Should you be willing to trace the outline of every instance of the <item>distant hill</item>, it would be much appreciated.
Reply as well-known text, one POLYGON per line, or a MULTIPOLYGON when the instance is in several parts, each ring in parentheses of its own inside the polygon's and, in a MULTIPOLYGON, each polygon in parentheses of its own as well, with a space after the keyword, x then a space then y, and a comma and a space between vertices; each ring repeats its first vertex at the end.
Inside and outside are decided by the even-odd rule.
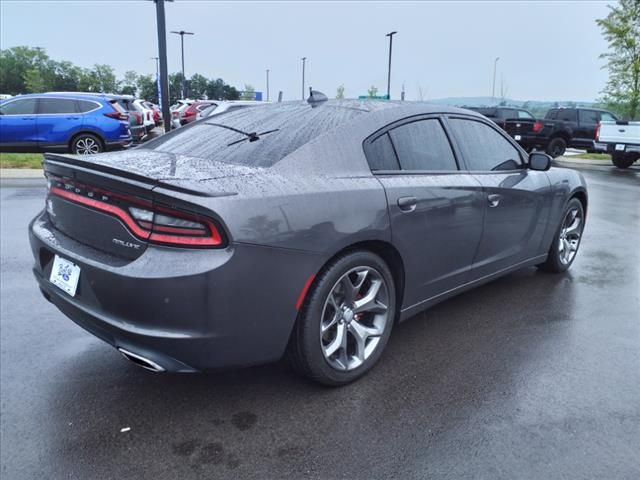
MULTIPOLYGON (((550 101, 505 99, 506 106, 527 107, 531 109, 546 109, 558 106, 566 106, 570 107, 581 106, 587 107, 596 105, 596 102, 580 102, 564 100, 550 101)), ((426 100, 430 103, 455 106, 468 106, 472 107, 489 106, 493 106, 497 105, 501 102, 500 98, 494 98, 487 96, 481 97, 451 97, 436 99, 432 99, 426 100)))

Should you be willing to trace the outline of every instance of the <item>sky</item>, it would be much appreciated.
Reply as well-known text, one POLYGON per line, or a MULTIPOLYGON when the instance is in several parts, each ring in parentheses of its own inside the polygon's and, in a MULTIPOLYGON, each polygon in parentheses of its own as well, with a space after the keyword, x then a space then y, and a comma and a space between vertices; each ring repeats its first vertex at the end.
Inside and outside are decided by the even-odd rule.
MULTIPOLYGON (((337 87, 344 84, 346 97, 365 95, 372 84, 382 94, 386 92, 388 60, 388 32, 397 31, 393 41, 391 96, 398 99, 404 83, 407 100, 430 99, 466 96, 491 96, 494 62, 497 56, 496 95, 500 95, 501 85, 509 98, 521 100, 595 101, 606 84, 607 74, 599 55, 608 49, 595 20, 608 14, 607 2, 595 1, 339 2, 284 1, 276 2, 219 2, 207 0, 178 0, 166 4, 167 30, 195 31, 195 36, 185 37, 185 69, 187 77, 195 73, 222 79, 239 88, 251 83, 258 91, 266 91, 266 69, 270 69, 270 92, 273 100, 281 90, 285 100, 301 98, 302 57, 306 57, 306 85, 334 97, 337 87)), ((154 3, 147 0, 84 0, 58 1, 0 0, 0 45, 2 49, 20 45, 44 48, 52 59, 69 61, 87 68, 97 63, 113 65, 119 77, 127 70, 154 74, 157 51, 157 35, 154 3)), ((167 34, 169 72, 180 71, 180 37, 167 34)))

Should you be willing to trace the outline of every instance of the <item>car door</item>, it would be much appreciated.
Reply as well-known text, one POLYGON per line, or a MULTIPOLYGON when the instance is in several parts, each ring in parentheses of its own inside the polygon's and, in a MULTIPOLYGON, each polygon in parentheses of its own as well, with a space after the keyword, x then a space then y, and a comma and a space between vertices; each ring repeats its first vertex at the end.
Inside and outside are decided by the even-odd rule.
POLYGON ((478 118, 451 116, 446 121, 468 171, 482 184, 486 208, 484 217, 483 234, 473 264, 472 279, 477 279, 500 271, 541 254, 541 244, 547 224, 550 208, 550 183, 546 173, 527 169, 520 149, 506 136, 493 126, 478 118))
POLYGON ((0 106, 0 147, 5 151, 37 151, 38 146, 37 139, 36 116, 37 98, 24 98, 7 101, 0 106))
POLYGON ((575 146, 587 148, 592 148, 595 137, 595 134, 599 120, 598 112, 594 110, 579 109, 578 112, 578 127, 574 133, 574 142, 575 146))
POLYGON ((405 275, 404 308, 409 308, 450 290, 466 282, 481 235, 483 217, 485 206, 481 185, 473 175, 460 170, 448 138, 438 117, 421 117, 395 123, 365 141, 365 149, 372 171, 386 191, 393 243, 404 259, 405 275))
POLYGON ((42 97, 39 102, 37 120, 37 130, 38 140, 41 148, 46 149, 66 149, 73 134, 79 130, 82 125, 82 117, 78 110, 75 100, 68 98, 42 97))

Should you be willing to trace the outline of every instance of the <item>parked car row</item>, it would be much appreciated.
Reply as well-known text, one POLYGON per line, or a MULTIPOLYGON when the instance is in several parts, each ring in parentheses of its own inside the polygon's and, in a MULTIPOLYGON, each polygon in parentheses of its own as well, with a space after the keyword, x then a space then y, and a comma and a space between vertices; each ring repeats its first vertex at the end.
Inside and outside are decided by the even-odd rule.
POLYGON ((160 124, 161 119, 159 114, 150 103, 132 96, 78 92, 49 92, 41 94, 22 95, 3 100, 0 104, 0 151, 11 152, 38 152, 43 151, 66 152, 78 154, 92 154, 129 147, 134 142, 142 142, 150 130, 160 124))
POLYGON ((170 108, 171 112, 171 125, 172 129, 178 128, 203 118, 243 108, 270 104, 267 102, 242 100, 236 101, 202 100, 190 100, 179 100, 170 108))
POLYGON ((627 168, 640 159, 640 122, 626 122, 618 120, 615 114, 604 110, 592 108, 553 108, 547 112, 544 119, 537 119, 529 112, 520 108, 498 106, 500 107, 465 107, 485 116, 503 129, 529 153, 535 149, 542 150, 554 158, 564 155, 567 148, 583 149, 590 153, 599 151, 611 154, 613 164, 619 168, 627 168))

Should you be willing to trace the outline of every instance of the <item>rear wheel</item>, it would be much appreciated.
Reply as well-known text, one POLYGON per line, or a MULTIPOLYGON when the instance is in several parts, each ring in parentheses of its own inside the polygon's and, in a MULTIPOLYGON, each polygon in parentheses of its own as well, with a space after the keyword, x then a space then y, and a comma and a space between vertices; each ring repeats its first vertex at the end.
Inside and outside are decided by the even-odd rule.
POLYGON ((556 137, 551 139, 546 149, 546 153, 554 158, 564 155, 567 145, 566 141, 561 137, 556 137))
POLYGON ((380 257, 368 251, 356 251, 342 255, 330 263, 317 278, 300 311, 288 348, 288 357, 295 369, 315 381, 327 385, 336 386, 346 384, 359 378, 372 368, 381 355, 390 335, 395 315, 395 288, 392 275, 388 267, 380 257))
POLYGON ((626 154, 623 152, 614 152, 612 155, 612 163, 618 168, 625 169, 631 166, 638 158, 638 156, 634 156, 630 154, 626 154))
POLYGON ((84 155, 96 154, 101 153, 104 149, 101 141, 96 135, 85 133, 87 134, 81 134, 75 137, 74 138, 71 143, 71 153, 75 154, 84 155))
POLYGON ((572 264, 577 254, 581 239, 584 226, 584 210, 581 202, 576 198, 572 198, 569 202, 566 208, 560 225, 551 245, 546 262, 538 266, 542 270, 550 272, 558 273, 566 271, 572 264))

